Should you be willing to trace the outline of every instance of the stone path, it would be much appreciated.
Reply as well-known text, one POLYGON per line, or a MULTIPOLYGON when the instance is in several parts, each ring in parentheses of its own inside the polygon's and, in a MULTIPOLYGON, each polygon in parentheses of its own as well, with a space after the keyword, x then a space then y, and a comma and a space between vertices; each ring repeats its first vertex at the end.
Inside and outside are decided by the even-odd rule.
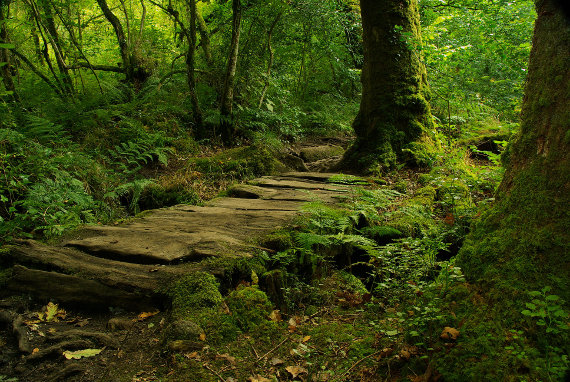
POLYGON ((75 236, 56 246, 49 246, 30 240, 21 242, 8 255, 14 266, 14 274, 5 288, 5 293, 29 293, 41 299, 51 299, 88 308, 119 306, 134 310, 147 309, 161 304, 161 288, 173 279, 193 271, 207 271, 223 277, 224 268, 211 259, 237 259, 251 256, 257 247, 255 239, 291 222, 303 203, 318 200, 331 204, 347 196, 348 186, 327 183, 332 174, 301 172, 256 179, 245 185, 239 185, 229 190, 228 196, 212 200, 203 207, 184 205, 150 211, 128 223, 115 226, 93 226, 82 229, 75 236))

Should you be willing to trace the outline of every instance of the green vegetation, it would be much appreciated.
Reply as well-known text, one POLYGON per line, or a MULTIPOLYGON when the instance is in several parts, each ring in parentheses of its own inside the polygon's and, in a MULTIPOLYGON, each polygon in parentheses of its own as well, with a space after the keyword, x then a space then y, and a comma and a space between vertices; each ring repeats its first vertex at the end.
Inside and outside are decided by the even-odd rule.
MULTIPOLYGON (((85 225, 117 224, 146 210, 183 204, 202 205, 217 195, 232 195, 233 184, 272 174, 310 169, 333 171, 326 160, 339 155, 354 141, 338 168, 348 173, 330 176, 329 184, 351 186, 340 203, 306 203, 294 222, 254 241, 247 259, 208 258, 199 262, 202 271, 186 274, 156 292, 169 302, 164 331, 152 338, 162 346, 160 360, 153 359, 153 377, 164 381, 271 380, 351 381, 402 380, 491 381, 563 381, 568 373, 570 351, 568 261, 570 250, 568 131, 567 55, 553 56, 539 50, 558 46, 559 27, 552 26, 530 66, 531 34, 537 13, 533 1, 424 0, 403 2, 367 0, 171 1, 0 0, 0 244, 8 246, 26 238, 53 242, 85 225), (524 79, 539 67, 546 68, 528 79, 523 103, 524 79), (235 26, 241 21, 239 42, 235 26)), ((0 251, 0 290, 14 273, 6 248, 0 251)), ((18 380, 0 373, 0 381, 18 380)))

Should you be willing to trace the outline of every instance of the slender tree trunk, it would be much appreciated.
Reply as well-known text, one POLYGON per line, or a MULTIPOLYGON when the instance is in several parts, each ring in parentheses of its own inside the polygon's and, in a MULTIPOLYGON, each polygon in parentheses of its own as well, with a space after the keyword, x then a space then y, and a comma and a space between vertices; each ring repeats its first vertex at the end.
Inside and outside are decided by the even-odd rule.
POLYGON ((475 225, 458 256, 459 263, 468 277, 473 280, 484 280, 487 286, 500 288, 500 294, 511 302, 516 300, 517 295, 526 299, 526 291, 539 290, 548 285, 554 288, 553 293, 561 295, 568 302, 570 298, 570 268, 568 263, 570 251, 570 36, 570 18, 566 18, 553 0, 536 1, 538 17, 536 21, 521 116, 521 131, 506 153, 506 173, 496 195, 496 203, 475 225))
POLYGON ((106 18, 112 26, 115 32, 116 37, 118 42, 122 63, 126 77, 127 82, 134 83, 134 70, 133 65, 129 51, 129 47, 128 42, 120 21, 116 15, 110 10, 106 1, 107 0, 97 0, 98 4, 106 18))
POLYGON ((355 142, 345 155, 341 164, 342 168, 360 171, 393 167, 398 159, 404 159, 404 150, 411 143, 419 139, 432 124, 425 68, 415 47, 421 40, 418 4, 417 0, 412 0, 403 2, 395 0, 360 0, 363 28, 364 62, 361 79, 363 88, 360 110, 353 124, 357 137, 355 142))
POLYGON ((54 53, 60 74, 67 93, 72 94, 75 92, 72 80, 66 65, 57 29, 55 25, 53 13, 50 4, 46 1, 42 2, 46 20, 45 28, 54 53))
POLYGON ((201 129, 203 125, 202 111, 201 111, 196 91, 195 68, 196 35, 196 23, 197 15, 196 0, 188 0, 190 9, 190 24, 189 33, 190 37, 188 43, 188 50, 186 59, 187 69, 187 79, 190 95, 194 120, 196 124, 197 129, 201 129))
MULTIPOLYGON (((0 48, 0 63, 4 65, 0 69, 0 74, 2 78, 4 85, 7 91, 11 92, 11 96, 15 102, 19 102, 19 98, 13 80, 11 71, 12 69, 11 60, 11 56, 9 50, 7 49, 0 48)), ((0 3, 0 43, 9 43, 8 29, 7 29, 5 13, 8 14, 8 9, 9 5, 7 3, 4 7, 0 3)))
POLYGON ((203 50, 205 57, 207 63, 209 67, 213 66, 214 62, 211 48, 211 44, 208 31, 207 26, 203 17, 201 13, 197 9, 196 16, 197 25, 200 35, 200 44, 203 50))
POLYGON ((265 78, 264 85, 258 106, 260 108, 262 107, 266 94, 270 84, 271 71, 274 59, 274 54, 271 43, 273 31, 282 15, 282 12, 280 12, 275 19, 269 28, 268 33, 267 48, 269 52, 269 58, 267 70, 265 74, 265 78))
POLYGON ((235 127, 232 114, 233 108, 234 85, 236 72, 239 48, 240 31, 242 14, 241 0, 233 0, 232 3, 233 14, 232 31, 232 38, 225 78, 223 95, 222 97, 220 110, 221 114, 221 119, 220 128, 223 140, 226 144, 230 144, 235 134, 235 127))

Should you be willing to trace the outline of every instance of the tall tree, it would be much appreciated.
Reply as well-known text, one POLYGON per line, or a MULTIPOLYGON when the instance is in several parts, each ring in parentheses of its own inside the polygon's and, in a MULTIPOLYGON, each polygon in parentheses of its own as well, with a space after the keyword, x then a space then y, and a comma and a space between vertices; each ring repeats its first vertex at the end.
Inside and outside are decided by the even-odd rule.
POLYGON ((4 14, 8 14, 9 2, 5 0, 0 0, 0 75, 6 89, 12 96, 15 101, 20 101, 16 91, 12 76, 11 70, 13 69, 11 65, 11 56, 8 49, 9 45, 8 29, 6 24, 7 18, 4 14))
POLYGON ((240 33, 242 14, 242 9, 241 0, 232 0, 233 21, 232 22, 232 37, 225 77, 224 88, 222 96, 220 109, 221 119, 220 127, 222 138, 225 143, 230 143, 235 133, 235 127, 233 119, 233 107, 234 85, 235 80, 239 48, 240 33))
POLYGON ((365 171, 375 167, 392 167, 398 159, 403 157, 403 149, 421 137, 424 131, 432 125, 430 110, 426 74, 417 45, 421 43, 420 21, 417 0, 398 1, 394 0, 360 0, 363 30, 364 62, 361 78, 363 88, 360 109, 353 125, 357 138, 342 160, 341 167, 356 170, 365 171))
POLYGON ((570 31, 570 19, 565 16, 554 0, 537 0, 536 5, 538 16, 536 21, 521 117, 521 131, 507 153, 507 167, 505 176, 497 192, 496 205, 479 220, 463 247, 458 258, 467 276, 475 280, 485 280, 486 284, 500 289, 502 295, 511 297, 532 288, 550 285, 568 301, 570 297, 568 255, 570 251, 570 31))

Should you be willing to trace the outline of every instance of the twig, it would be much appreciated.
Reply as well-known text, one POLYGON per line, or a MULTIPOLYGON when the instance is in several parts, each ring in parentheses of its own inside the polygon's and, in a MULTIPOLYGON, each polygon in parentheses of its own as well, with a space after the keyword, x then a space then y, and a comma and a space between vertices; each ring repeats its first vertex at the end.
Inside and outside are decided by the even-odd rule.
POLYGON ((268 355, 274 351, 278 348, 290 338, 288 337, 287 337, 283 340, 277 345, 262 356, 257 358, 257 362, 258 361, 264 358, 268 355))
POLYGON ((370 358, 381 353, 383 351, 378 351, 362 358, 355 363, 347 370, 342 374, 341 373, 341 377, 347 374, 358 365, 362 362, 369 358, 370 358))
POLYGON ((256 358, 259 359, 259 356, 256 350, 253 345, 253 344, 250 343, 250 345, 253 351, 256 358))
POLYGON ((219 373, 212 369, 206 364, 201 365, 220 379, 223 381, 221 382, 226 382, 226 381, 219 373))

